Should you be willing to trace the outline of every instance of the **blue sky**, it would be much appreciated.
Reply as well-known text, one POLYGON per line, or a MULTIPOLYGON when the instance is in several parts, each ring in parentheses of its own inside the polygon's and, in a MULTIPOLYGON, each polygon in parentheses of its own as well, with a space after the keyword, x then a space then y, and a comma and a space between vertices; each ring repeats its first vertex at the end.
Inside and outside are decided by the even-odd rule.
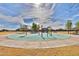
MULTIPOLYGON (((15 29, 19 27, 19 23, 18 23, 20 20, 17 22, 13 22, 17 20, 13 20, 16 19, 13 17, 17 17, 21 15, 23 11, 27 10, 27 11, 32 9, 33 8, 34 8, 32 4, 30 3, 22 4, 24 3, 19 3, 13 4, 15 3, 11 4, 13 3, 5 3, 3 4, 4 3, 0 4, 0 28, 3 27, 11 29, 15 29)), ((67 20, 72 20, 73 24, 74 27, 75 25, 75 24, 78 20, 79 22, 79 4, 77 3, 58 3, 58 5, 57 3, 55 7, 52 11, 52 13, 53 13, 51 17, 52 17, 51 22, 52 25, 54 22, 60 22, 60 27, 64 27, 64 23, 65 24, 67 20)), ((29 18, 25 19, 24 17, 24 22, 27 24, 31 24, 33 22, 32 18, 29 18)), ((50 7, 51 9, 52 5, 53 4, 48 4, 51 5, 46 7, 50 7)))

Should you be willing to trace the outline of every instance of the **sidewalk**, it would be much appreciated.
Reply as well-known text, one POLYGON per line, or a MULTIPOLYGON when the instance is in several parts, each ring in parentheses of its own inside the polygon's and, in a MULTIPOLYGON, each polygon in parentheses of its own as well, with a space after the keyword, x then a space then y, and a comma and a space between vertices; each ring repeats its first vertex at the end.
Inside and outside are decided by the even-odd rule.
POLYGON ((9 39, 5 36, 7 35, 3 35, 1 36, 0 37, 0 46, 6 46, 10 47, 23 48, 52 48, 65 46, 78 45, 79 43, 79 36, 75 36, 73 35, 70 39, 60 40, 56 40, 42 41, 21 41, 9 39))

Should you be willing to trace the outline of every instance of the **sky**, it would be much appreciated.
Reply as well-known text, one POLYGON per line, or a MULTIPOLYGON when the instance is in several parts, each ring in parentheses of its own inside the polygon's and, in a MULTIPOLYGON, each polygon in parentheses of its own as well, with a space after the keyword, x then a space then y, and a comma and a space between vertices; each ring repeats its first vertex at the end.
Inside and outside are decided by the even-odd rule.
POLYGON ((65 24, 67 21, 68 20, 72 20, 73 26, 74 27, 76 22, 79 21, 79 4, 77 3, 55 3, 57 4, 51 3, 47 3, 43 4, 45 3, 38 5, 39 4, 29 3, 0 3, 0 29, 16 29, 20 27, 20 23, 21 24, 31 25, 34 21, 36 21, 40 24, 44 25, 44 27, 50 26, 54 29, 59 28, 65 28, 65 24), (34 17, 38 17, 39 20, 40 17, 40 20, 39 21, 35 19, 37 19, 37 18, 34 17), (39 5, 40 7, 41 8, 38 7, 39 5), (47 19, 48 18, 50 19, 47 19))

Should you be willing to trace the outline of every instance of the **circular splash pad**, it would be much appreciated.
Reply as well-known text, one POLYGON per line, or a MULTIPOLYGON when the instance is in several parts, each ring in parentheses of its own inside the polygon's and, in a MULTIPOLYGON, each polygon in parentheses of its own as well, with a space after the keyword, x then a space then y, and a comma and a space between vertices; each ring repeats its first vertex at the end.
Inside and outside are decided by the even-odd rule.
POLYGON ((47 33, 44 33, 41 35, 37 33, 38 34, 32 34, 28 35, 24 34, 16 34, 8 35, 9 40, 10 39, 16 40, 20 40, 24 41, 22 40, 29 41, 37 41, 50 40, 54 40, 58 39, 62 40, 65 39, 69 39, 70 37, 70 35, 57 34, 51 34, 53 35, 48 34, 47 36, 47 33))

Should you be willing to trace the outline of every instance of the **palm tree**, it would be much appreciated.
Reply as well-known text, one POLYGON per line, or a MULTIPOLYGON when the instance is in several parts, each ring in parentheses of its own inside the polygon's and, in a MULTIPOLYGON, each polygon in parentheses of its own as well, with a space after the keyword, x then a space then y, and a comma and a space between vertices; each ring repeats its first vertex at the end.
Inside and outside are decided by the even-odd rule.
POLYGON ((68 35, 69 34, 69 30, 71 30, 72 26, 72 21, 71 20, 67 20, 66 27, 68 31, 68 35))
POLYGON ((78 34, 77 30, 79 30, 79 21, 77 22, 76 23, 76 34, 78 34))

